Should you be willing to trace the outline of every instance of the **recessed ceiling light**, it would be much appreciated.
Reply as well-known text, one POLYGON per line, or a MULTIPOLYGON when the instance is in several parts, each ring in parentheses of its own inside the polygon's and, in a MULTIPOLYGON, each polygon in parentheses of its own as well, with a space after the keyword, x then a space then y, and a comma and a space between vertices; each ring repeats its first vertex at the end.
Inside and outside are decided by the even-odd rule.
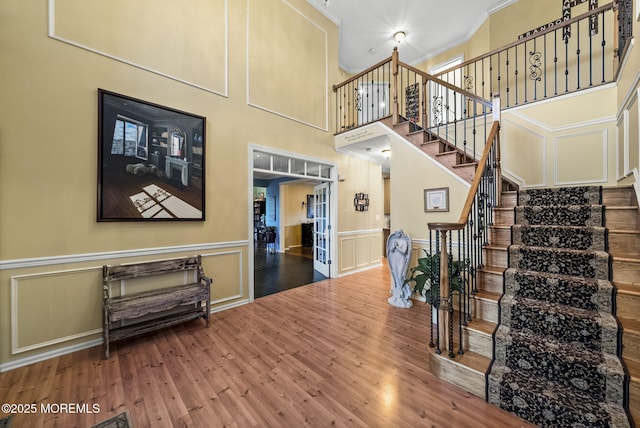
POLYGON ((370 48, 369 51, 370 54, 374 54, 376 53, 376 49, 374 48, 370 48))

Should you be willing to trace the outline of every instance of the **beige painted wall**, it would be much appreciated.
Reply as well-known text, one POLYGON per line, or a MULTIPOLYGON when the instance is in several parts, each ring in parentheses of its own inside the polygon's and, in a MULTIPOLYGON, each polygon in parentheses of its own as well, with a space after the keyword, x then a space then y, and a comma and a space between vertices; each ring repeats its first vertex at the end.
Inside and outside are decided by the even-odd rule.
POLYGON ((615 86, 610 85, 575 96, 571 95, 545 102, 535 103, 529 106, 503 111, 501 123, 503 169, 505 174, 524 187, 548 187, 577 185, 587 183, 614 186, 617 181, 616 164, 616 131, 615 106, 616 92, 615 86))
POLYGON ((285 230, 285 235, 284 240, 285 249, 294 246, 301 246, 301 223, 306 223, 312 221, 312 219, 307 219, 306 195, 314 193, 314 186, 306 184, 285 184, 281 184, 281 199, 283 202, 281 223, 285 230), (304 201, 305 205, 301 205, 304 201))
MULTIPOLYGON (((121 8, 138 7, 122 1, 108 4, 70 0, 31 2, 9 0, 2 3, 0 91, 7 102, 0 103, 0 207, 0 371, 50 352, 63 352, 100 343, 100 266, 203 253, 205 271, 215 279, 211 299, 217 311, 248 302, 252 273, 250 269, 251 195, 248 152, 250 144, 300 154, 334 163, 360 191, 382 195, 382 182, 374 180, 375 169, 360 159, 355 162, 335 152, 330 120, 332 93, 329 85, 341 80, 337 62, 338 28, 304 0, 199 1, 188 6, 174 0, 160 0, 132 26, 119 19, 121 8), (206 221, 160 223, 96 222, 98 87, 206 117, 206 221), (260 16, 268 16, 272 23, 267 28, 260 16), (275 44, 265 31, 278 38, 275 44), (298 37, 284 37, 294 31, 298 37), (55 15, 48 16, 49 4, 55 15), (52 37, 48 37, 50 17, 52 37)), ((337 231, 381 228, 382 206, 381 196, 363 223, 353 210, 338 210, 337 231)), ((352 200, 351 190, 335 185, 340 204, 352 200)))
POLYGON ((400 141, 392 140, 391 177, 390 189, 391 197, 391 233, 400 228, 415 240, 427 240, 429 236, 427 222, 450 222, 458 220, 468 192, 469 185, 462 182, 448 171, 442 168, 439 163, 420 153, 415 147, 404 144, 400 141), (448 188, 449 196, 449 212, 424 212, 424 189, 448 188))
MULTIPOLYGON (((48 36, 48 3, 7 0, 2 5, 0 91, 8 102, 0 103, 0 236, 0 370, 50 351, 61 352, 100 343, 100 265, 203 253, 206 272, 214 277, 213 302, 218 310, 247 302, 251 273, 249 268, 250 196, 248 144, 254 144, 334 162, 345 181, 336 183, 337 199, 338 273, 347 273, 379 263, 383 214, 383 187, 380 166, 336 153, 331 122, 333 97, 329 86, 344 79, 337 66, 338 28, 303 0, 198 1, 195 14, 176 14, 171 11, 186 6, 174 0, 158 0, 153 8, 172 17, 171 27, 182 29, 167 39, 155 31, 170 26, 149 14, 139 23, 151 28, 120 29, 104 39, 93 33, 94 26, 117 21, 109 18, 117 8, 102 10, 103 4, 66 0, 55 0, 54 38, 48 36), (206 222, 169 223, 96 223, 97 88, 102 88, 207 117, 206 222), (354 212, 353 195, 359 192, 369 193, 371 205, 366 213, 354 212), (275 29, 254 18, 263 14, 278 24, 275 29), (300 31, 296 38, 285 37, 285 32, 300 31), (77 45, 94 43, 93 51, 77 45), (264 34, 277 36, 277 44, 264 34), (228 41, 221 29, 229 28, 228 41)), ((391 188, 392 230, 403 228, 421 245, 427 238, 426 222, 457 220, 466 186, 402 148, 394 148, 391 188), (429 215, 423 211, 423 188, 450 187, 450 213, 429 215)), ((607 168, 607 183, 617 168, 610 148, 632 147, 621 158, 637 166, 637 129, 624 147, 609 121, 620 124, 623 113, 638 116, 636 95, 640 58, 635 47, 610 101, 611 94, 596 94, 588 106, 595 109, 604 98, 605 111, 590 117, 586 131, 588 150, 607 155, 606 163, 599 163, 596 156, 583 158, 594 167, 607 168)), ((425 62, 424 70, 464 51, 466 59, 514 40, 524 27, 536 27, 560 14, 559 0, 543 0, 536 2, 519 1, 489 17, 470 41, 425 62)), ((502 141, 515 143, 519 123, 533 124, 535 135, 526 138, 557 139, 555 153, 566 159, 565 148, 580 144, 573 128, 581 119, 569 118, 564 125, 543 111, 524 111, 507 119, 502 141)), ((536 168, 521 175, 551 182, 551 142, 540 156, 547 161, 547 172, 536 176, 536 168)), ((560 181, 583 181, 585 176, 561 170, 560 181)))

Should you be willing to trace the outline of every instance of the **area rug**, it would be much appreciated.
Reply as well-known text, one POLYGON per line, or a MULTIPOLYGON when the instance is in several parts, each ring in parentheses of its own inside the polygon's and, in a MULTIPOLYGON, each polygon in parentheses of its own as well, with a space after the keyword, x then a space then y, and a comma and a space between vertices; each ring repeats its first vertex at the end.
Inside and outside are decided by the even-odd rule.
POLYGON ((619 328, 613 313, 615 291, 610 279, 610 257, 608 252, 600 187, 574 187, 520 191, 518 197, 518 205, 515 209, 516 223, 512 228, 512 244, 508 249, 509 261, 505 276, 505 293, 500 302, 499 324, 494 336, 494 358, 487 376, 487 400, 541 427, 630 427, 626 393, 628 381, 620 356, 619 328))
POLYGON ((95 425, 91 428, 134 428, 130 421, 127 411, 120 414, 95 425))
POLYGON ((2 418, 0 420, 0 428, 7 428, 11 427, 13 416, 13 415, 8 417, 2 418))

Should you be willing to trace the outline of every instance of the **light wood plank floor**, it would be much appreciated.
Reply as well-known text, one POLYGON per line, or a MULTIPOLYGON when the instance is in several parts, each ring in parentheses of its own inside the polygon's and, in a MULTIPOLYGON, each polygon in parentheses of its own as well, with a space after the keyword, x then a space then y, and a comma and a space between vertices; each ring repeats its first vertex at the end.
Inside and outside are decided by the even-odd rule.
POLYGON ((16 414, 12 427, 87 427, 127 410, 135 427, 329 427, 524 427, 529 425, 512 415, 432 376, 429 371, 426 342, 429 309, 419 302, 410 309, 393 308, 387 304, 390 280, 385 267, 297 288, 262 298, 251 304, 214 314, 210 329, 198 321, 141 338, 114 344, 110 360, 101 360, 102 350, 96 347, 0 374, 0 403, 76 403, 99 404, 100 412, 96 414, 16 414))

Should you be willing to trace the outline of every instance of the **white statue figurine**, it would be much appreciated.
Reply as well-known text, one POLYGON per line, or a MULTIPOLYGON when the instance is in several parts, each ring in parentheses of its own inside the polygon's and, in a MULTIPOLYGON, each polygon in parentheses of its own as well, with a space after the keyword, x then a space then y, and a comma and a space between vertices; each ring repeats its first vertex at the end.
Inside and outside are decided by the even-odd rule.
POLYGON ((386 254, 392 277, 391 296, 388 300, 389 305, 404 308, 408 308, 412 307, 412 301, 410 300, 411 292, 409 285, 405 283, 407 271, 411 256, 411 239, 401 228, 389 236, 387 243, 386 254))

